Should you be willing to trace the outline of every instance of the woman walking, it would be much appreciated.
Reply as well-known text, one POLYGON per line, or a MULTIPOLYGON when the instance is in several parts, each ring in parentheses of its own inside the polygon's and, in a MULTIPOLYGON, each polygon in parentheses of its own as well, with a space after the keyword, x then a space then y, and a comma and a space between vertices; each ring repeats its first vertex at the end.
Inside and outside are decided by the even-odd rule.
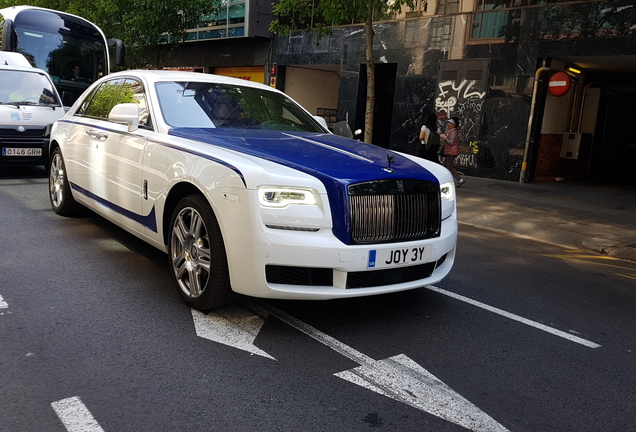
POLYGON ((448 120, 447 125, 446 132, 440 135, 441 140, 443 144, 443 151, 444 159, 443 164, 451 173, 455 181, 455 186, 459 187, 463 185, 465 181, 459 174, 455 165, 455 160, 459 154, 460 150, 460 144, 458 127, 459 125, 459 119, 455 117, 448 120))
POLYGON ((419 154, 420 157, 436 162, 439 162, 438 153, 440 146, 440 138, 437 129, 437 117, 435 113, 431 113, 427 118, 419 133, 419 138, 422 145, 419 154))

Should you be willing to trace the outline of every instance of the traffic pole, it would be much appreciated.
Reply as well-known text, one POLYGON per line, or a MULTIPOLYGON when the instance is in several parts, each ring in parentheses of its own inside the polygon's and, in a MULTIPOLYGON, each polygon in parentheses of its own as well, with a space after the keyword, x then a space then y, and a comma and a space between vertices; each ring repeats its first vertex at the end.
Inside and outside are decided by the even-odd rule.
POLYGON ((542 67, 536 70, 533 86, 533 92, 530 111, 527 133, 526 138, 522 164, 519 181, 521 183, 525 183, 527 180, 527 165, 529 154, 530 143, 532 136, 532 129, 538 89, 540 74, 546 71, 557 70, 550 67, 542 67))

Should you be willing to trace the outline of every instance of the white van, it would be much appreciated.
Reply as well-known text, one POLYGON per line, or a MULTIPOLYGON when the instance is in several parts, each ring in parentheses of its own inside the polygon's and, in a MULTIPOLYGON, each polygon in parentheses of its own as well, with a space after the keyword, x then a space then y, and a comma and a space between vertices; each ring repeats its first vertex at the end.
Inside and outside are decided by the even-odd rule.
POLYGON ((21 53, 5 52, 0 52, 0 166, 33 165, 39 165, 48 166, 48 149, 51 126, 58 119, 64 115, 65 111, 58 93, 49 76, 45 71, 32 67, 26 58, 21 53))

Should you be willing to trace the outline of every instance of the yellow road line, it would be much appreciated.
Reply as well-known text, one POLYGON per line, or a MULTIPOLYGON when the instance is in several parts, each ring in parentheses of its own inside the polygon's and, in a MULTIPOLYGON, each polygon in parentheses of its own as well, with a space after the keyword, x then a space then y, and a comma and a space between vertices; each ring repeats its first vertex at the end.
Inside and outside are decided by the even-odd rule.
POLYGON ((591 263, 606 267, 615 269, 626 270, 628 274, 616 273, 617 275, 636 280, 636 268, 619 265, 616 265, 603 262, 598 262, 594 263, 590 260, 603 260, 620 261, 619 259, 607 256, 593 255, 578 255, 574 256, 570 255, 552 254, 546 254, 545 257, 555 258, 560 259, 565 261, 576 262, 587 264, 591 263))

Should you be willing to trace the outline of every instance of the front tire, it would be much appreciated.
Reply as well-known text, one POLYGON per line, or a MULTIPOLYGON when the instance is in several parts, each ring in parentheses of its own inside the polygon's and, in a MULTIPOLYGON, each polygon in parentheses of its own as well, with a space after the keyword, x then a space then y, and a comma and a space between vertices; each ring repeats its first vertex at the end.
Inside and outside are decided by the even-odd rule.
POLYGON ((171 274, 180 296, 187 305, 195 309, 205 311, 221 307, 231 302, 233 298, 233 293, 230 286, 228 264, 223 240, 218 222, 208 202, 201 195, 191 195, 182 199, 174 210, 170 224, 169 251, 171 274))
POLYGON ((58 214, 64 216, 76 216, 79 212, 79 205, 73 197, 68 179, 64 161, 61 152, 58 146, 52 153, 49 169, 49 196, 52 209, 58 214))

